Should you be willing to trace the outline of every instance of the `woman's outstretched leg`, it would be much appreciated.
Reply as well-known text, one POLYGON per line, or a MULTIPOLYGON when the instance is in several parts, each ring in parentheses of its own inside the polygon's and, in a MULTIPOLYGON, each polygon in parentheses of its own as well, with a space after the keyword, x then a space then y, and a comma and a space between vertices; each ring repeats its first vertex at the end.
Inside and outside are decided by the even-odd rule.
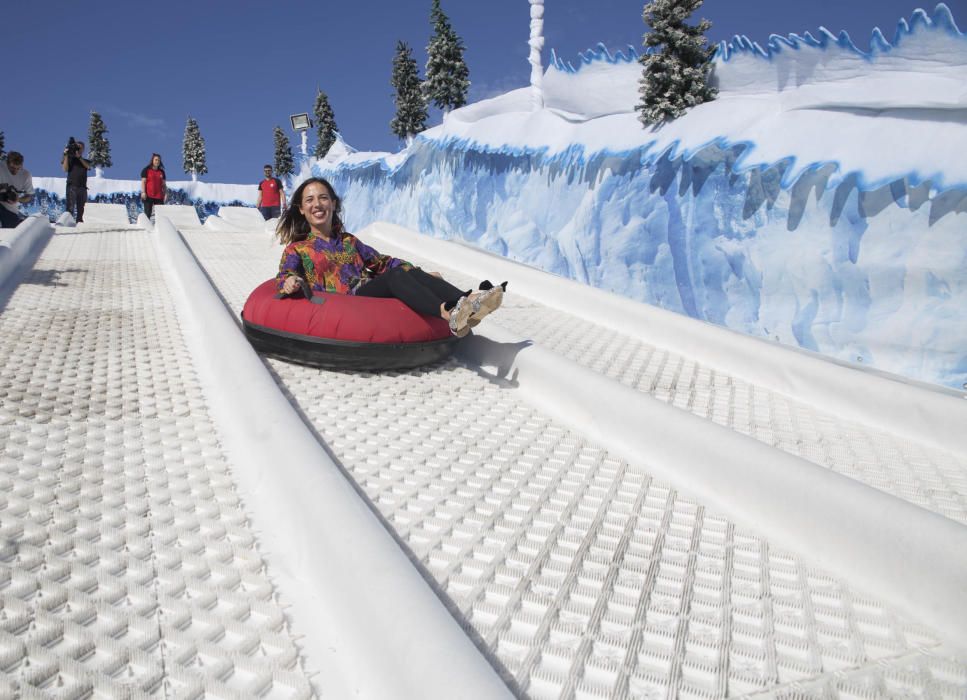
POLYGON ((461 290, 452 284, 441 278, 430 274, 419 268, 414 268, 408 271, 409 275, 420 284, 428 289, 440 298, 449 303, 455 303, 460 297, 470 295, 472 290, 461 290))
POLYGON ((394 269, 375 278, 358 288, 356 295, 399 299, 413 310, 425 315, 442 317, 448 321, 453 332, 462 336, 469 330, 469 324, 476 325, 485 316, 499 306, 503 290, 501 285, 476 293, 461 290, 450 283, 418 268, 408 270, 394 269))
POLYGON ((386 272, 360 286, 356 292, 356 296, 364 296, 386 298, 397 298, 418 313, 431 316, 441 316, 441 309, 447 305, 450 299, 439 296, 426 286, 422 284, 410 272, 398 268, 386 272))

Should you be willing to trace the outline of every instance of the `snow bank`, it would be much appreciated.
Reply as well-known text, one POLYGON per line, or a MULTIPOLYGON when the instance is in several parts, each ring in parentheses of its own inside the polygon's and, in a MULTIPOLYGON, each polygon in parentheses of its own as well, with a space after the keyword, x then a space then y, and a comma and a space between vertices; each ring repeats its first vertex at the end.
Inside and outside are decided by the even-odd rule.
POLYGON ((475 149, 505 153, 537 153, 549 158, 578 148, 586 154, 641 152, 651 161, 670 151, 687 157, 714 142, 746 146, 740 165, 749 168, 789 160, 784 185, 789 185, 811 167, 827 162, 838 164, 831 185, 855 172, 864 186, 873 187, 907 176, 930 180, 938 187, 967 186, 967 160, 961 157, 967 106, 967 37, 956 28, 947 6, 940 4, 931 16, 918 9, 909 25, 903 20, 893 45, 880 37, 872 53, 863 54, 846 38, 823 34, 822 40, 773 37, 768 52, 739 37, 720 48, 713 72, 721 93, 718 101, 700 106, 659 130, 643 130, 633 107, 639 100, 640 65, 629 56, 613 56, 602 48, 583 57, 577 69, 557 59, 546 71, 543 83, 546 110, 531 113, 528 90, 522 89, 454 111, 442 125, 423 133, 423 138, 475 149))
MULTIPOLYGON (((257 196, 256 183, 243 185, 185 181, 168 181, 167 204, 188 204, 194 206, 201 221, 215 213, 223 205, 246 206, 254 207, 257 196)), ((88 181, 88 197, 91 202, 125 205, 129 221, 135 222, 143 208, 140 198, 140 180, 125 180, 91 177, 88 181)), ((34 177, 35 198, 27 208, 28 212, 44 214, 55 220, 65 210, 66 179, 61 177, 34 177)))
MULTIPOLYGON (((215 202, 228 202, 237 201, 251 206, 255 205, 257 194, 256 183, 243 185, 170 180, 167 182, 168 190, 185 192, 190 198, 215 202)), ((91 177, 87 180, 89 197, 127 192, 138 194, 141 189, 140 180, 125 180, 91 177)), ((66 188, 66 177, 33 177, 35 188, 54 193, 64 192, 66 188)))
MULTIPOLYGON (((847 35, 772 37, 764 49, 740 36, 719 47, 714 67, 722 96, 658 130, 642 128, 635 111, 640 70, 634 50, 613 55, 601 48, 583 55, 576 67, 556 58, 543 77, 544 108, 534 111, 529 87, 451 111, 442 124, 421 134, 409 148, 396 154, 356 151, 339 139, 325 159, 304 161, 297 180, 316 173, 330 179, 344 198, 346 223, 355 230, 380 219, 441 237, 468 241, 494 252, 597 287, 719 325, 917 379, 959 389, 967 385, 967 246, 962 235, 967 217, 967 38, 954 24, 946 5, 930 14, 917 10, 889 42, 878 30, 867 53, 857 48, 847 35)), ((254 204, 255 186, 173 181, 173 204, 193 203, 202 221, 225 204, 254 204)), ((127 206, 132 221, 140 210, 137 181, 91 180, 93 194, 127 206)), ((32 209, 53 216, 63 210, 63 178, 37 178, 38 196, 32 209)))
POLYGON ((729 49, 720 49, 715 69, 722 96, 660 129, 643 129, 634 110, 640 69, 632 54, 613 56, 601 49, 584 57, 577 68, 556 60, 543 77, 545 109, 532 111, 530 89, 524 88, 453 111, 442 124, 423 133, 410 148, 392 157, 361 153, 312 165, 311 171, 331 179, 344 199, 346 224, 357 229, 379 219, 445 238, 456 238, 561 275, 696 318, 928 382, 962 388, 967 381, 967 249, 962 235, 967 205, 967 37, 956 28, 945 5, 930 15, 918 11, 892 43, 882 40, 866 55, 844 37, 774 39, 767 51, 737 39, 729 49))

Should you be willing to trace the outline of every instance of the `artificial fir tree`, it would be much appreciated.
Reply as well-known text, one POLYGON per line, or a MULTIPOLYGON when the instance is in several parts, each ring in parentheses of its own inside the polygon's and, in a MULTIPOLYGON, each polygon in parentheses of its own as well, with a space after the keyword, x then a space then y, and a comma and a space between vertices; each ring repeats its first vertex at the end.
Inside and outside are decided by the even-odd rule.
POLYGON ((103 168, 112 166, 109 140, 104 136, 108 131, 99 113, 92 110, 91 114, 88 134, 89 148, 89 155, 88 159, 94 167, 96 177, 101 177, 103 168))
POLYGON ((716 98, 717 90, 710 85, 711 58, 715 47, 708 47, 704 34, 712 26, 708 20, 703 19, 695 26, 686 25, 684 20, 702 5, 703 0, 653 0, 644 6, 643 19, 653 30, 644 36, 645 51, 639 59, 643 66, 640 88, 641 102, 636 106, 641 122, 646 126, 657 124, 677 118, 689 108, 716 98))
POLYGON ((278 177, 287 177, 293 174, 295 170, 294 165, 293 156, 289 140, 280 126, 274 126, 274 164, 275 172, 278 177))
POLYGON ((439 0, 433 0, 431 14, 434 32, 427 47, 427 58, 424 87, 427 99, 441 109, 445 115, 452 109, 465 105, 469 84, 469 72, 463 58, 464 46, 462 41, 452 28, 448 18, 441 9, 439 0))
POLYGON ((395 90, 396 115, 391 122, 392 133, 405 140, 409 147, 415 134, 425 129, 428 116, 426 102, 418 72, 417 64, 408 45, 404 41, 399 41, 393 63, 391 83, 395 90))
POLYGON ((207 173, 205 142, 201 135, 197 122, 189 115, 187 120, 183 142, 183 168, 185 173, 190 173, 194 182, 199 176, 207 173))
POLYGON ((317 142, 313 155, 317 158, 324 158, 336 140, 337 127, 332 109, 327 96, 321 89, 317 88, 317 94, 313 111, 317 128, 317 142))

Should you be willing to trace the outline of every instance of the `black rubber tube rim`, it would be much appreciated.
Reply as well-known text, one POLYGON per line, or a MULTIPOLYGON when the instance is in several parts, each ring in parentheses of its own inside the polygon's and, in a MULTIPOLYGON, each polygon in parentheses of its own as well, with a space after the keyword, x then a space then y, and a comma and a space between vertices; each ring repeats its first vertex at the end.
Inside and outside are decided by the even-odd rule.
POLYGON ((250 323, 242 317, 246 337, 259 353, 298 364, 327 369, 362 370, 386 370, 414 368, 445 359, 451 355, 459 338, 452 336, 438 340, 416 343, 384 343, 349 341, 309 336, 287 332, 250 323))

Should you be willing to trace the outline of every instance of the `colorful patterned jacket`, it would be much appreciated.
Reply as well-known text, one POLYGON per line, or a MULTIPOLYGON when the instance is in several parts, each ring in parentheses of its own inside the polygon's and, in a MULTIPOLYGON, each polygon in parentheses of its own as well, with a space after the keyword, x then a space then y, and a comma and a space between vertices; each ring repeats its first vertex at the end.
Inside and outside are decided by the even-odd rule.
POLYGON ((284 248, 277 278, 277 284, 280 292, 286 277, 297 274, 307 280, 313 290, 346 294, 353 294, 360 283, 399 266, 409 270, 413 267, 410 263, 387 255, 382 255, 372 248, 364 244, 351 234, 345 233, 332 239, 327 239, 310 233, 307 239, 291 243, 284 248))

